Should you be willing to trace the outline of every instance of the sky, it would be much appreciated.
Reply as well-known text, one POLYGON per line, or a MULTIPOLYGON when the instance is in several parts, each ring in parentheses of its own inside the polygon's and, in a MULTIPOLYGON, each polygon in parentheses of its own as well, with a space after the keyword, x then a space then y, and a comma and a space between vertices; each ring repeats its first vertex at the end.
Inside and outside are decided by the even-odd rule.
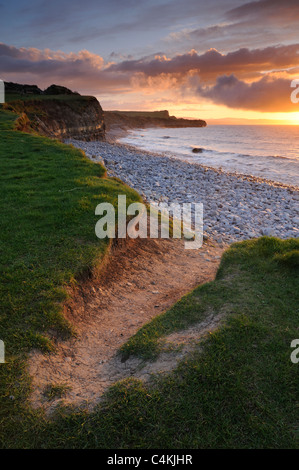
POLYGON ((198 118, 210 120, 228 117, 238 120, 249 119, 257 120, 274 119, 284 123, 299 124, 299 104, 291 102, 291 81, 299 78, 299 0, 115 0, 51 0, 13 0, 9 2, 0 0, 0 79, 7 81, 34 84, 44 88, 53 83, 66 86, 81 93, 96 96, 105 110, 168 110, 177 117, 198 118))

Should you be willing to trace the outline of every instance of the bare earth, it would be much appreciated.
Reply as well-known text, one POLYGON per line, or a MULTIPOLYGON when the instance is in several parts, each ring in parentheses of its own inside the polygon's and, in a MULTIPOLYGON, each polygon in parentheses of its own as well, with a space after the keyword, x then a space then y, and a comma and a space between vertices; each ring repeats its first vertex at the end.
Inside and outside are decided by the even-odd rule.
POLYGON ((200 284, 213 280, 219 265, 220 258, 225 248, 211 241, 206 241, 200 250, 185 250, 183 240, 165 239, 128 240, 122 244, 114 247, 106 267, 99 277, 83 281, 77 289, 71 292, 71 299, 65 306, 65 315, 75 327, 78 336, 66 341, 56 340, 57 354, 45 355, 38 351, 33 351, 30 356, 28 365, 33 381, 33 392, 30 399, 34 407, 43 406, 47 412, 52 412, 62 399, 48 401, 44 395, 45 387, 50 384, 67 384, 70 388, 63 399, 63 403, 86 406, 91 408, 100 401, 101 396, 106 389, 121 378, 133 377, 148 381, 152 373, 171 371, 185 354, 191 350, 195 341, 218 326, 221 319, 209 312, 205 321, 183 332, 177 333, 166 338, 167 342, 181 346, 179 352, 163 353, 155 363, 143 363, 135 358, 122 362, 116 351, 147 322, 170 307, 184 295, 200 284))

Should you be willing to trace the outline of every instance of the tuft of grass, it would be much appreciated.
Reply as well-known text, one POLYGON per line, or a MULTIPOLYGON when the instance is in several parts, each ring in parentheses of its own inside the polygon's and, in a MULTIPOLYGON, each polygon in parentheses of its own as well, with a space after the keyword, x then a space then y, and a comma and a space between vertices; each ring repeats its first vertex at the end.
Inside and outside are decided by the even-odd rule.
POLYGON ((59 384, 48 384, 45 389, 44 392, 44 396, 49 400, 53 400, 55 399, 64 397, 66 394, 71 388, 69 385, 63 383, 59 384))
POLYGON ((299 250, 293 250, 283 254, 278 254, 275 256, 275 260, 283 266, 293 269, 299 269, 299 250))

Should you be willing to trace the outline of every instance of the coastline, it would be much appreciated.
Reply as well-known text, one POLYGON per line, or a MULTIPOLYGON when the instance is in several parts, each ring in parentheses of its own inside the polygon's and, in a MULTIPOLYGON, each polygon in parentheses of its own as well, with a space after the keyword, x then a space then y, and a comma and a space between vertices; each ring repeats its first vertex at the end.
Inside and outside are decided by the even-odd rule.
POLYGON ((294 144, 289 143, 284 153, 278 142, 271 143, 271 137, 276 135, 275 130, 266 131, 259 127, 257 132, 251 126, 248 131, 239 131, 240 126, 215 126, 204 131, 194 132, 194 128, 187 128, 179 132, 172 130, 166 133, 164 129, 130 129, 128 133, 119 135, 114 141, 142 151, 173 157, 194 164, 199 164, 204 167, 220 169, 227 173, 248 176, 253 176, 272 183, 282 183, 291 187, 299 188, 299 163, 296 153, 296 136, 292 133, 285 134, 281 131, 282 138, 295 138, 294 144), (254 134, 257 141, 252 138, 254 134))
MULTIPOLYGON (((132 129, 128 128, 114 128, 116 129, 111 129, 106 133, 105 142, 111 145, 123 147, 129 151, 140 154, 151 156, 161 157, 176 161, 178 160, 174 156, 172 157, 168 154, 160 152, 153 152, 145 150, 133 145, 121 142, 119 140, 128 136, 131 130, 136 130, 136 128, 132 129)), ((206 165, 197 162, 191 163, 183 160, 179 160, 193 166, 198 166, 202 168, 216 173, 223 174, 233 177, 241 178, 245 178, 246 180, 258 183, 264 183, 273 186, 273 187, 289 189, 299 193, 299 186, 281 182, 257 176, 244 173, 232 172, 218 168, 206 165)), ((75 139, 67 139, 65 143, 73 143, 70 141, 79 142, 75 139)))
MULTIPOLYGON (((216 173, 227 175, 233 177, 240 178, 244 178, 249 181, 257 183, 264 183, 273 187, 289 189, 296 192, 299 192, 299 186, 281 182, 257 176, 244 173, 233 172, 219 168, 214 167, 202 164, 197 162, 192 163, 182 160, 178 160, 193 166, 197 166, 206 170, 212 171, 216 173)), ((166 158, 172 161, 178 161, 175 157, 165 153, 154 152, 148 151, 126 143, 119 142, 119 140, 127 135, 130 130, 129 128, 128 130, 121 133, 116 132, 114 136, 110 136, 106 140, 107 144, 115 145, 126 148, 129 151, 150 156, 154 156, 159 157, 166 158)))
POLYGON ((126 131, 122 129, 108 134, 106 142, 97 141, 91 142, 86 142, 69 139, 65 142, 81 148, 92 161, 102 161, 107 169, 108 175, 117 177, 140 193, 147 202, 183 203, 192 202, 197 203, 202 202, 204 206, 204 234, 220 243, 229 243, 262 236, 275 236, 283 238, 299 237, 299 214, 297 208, 299 200, 299 187, 277 182, 258 177, 226 172, 220 169, 205 166, 198 163, 188 163, 166 155, 148 152, 116 141, 126 131))

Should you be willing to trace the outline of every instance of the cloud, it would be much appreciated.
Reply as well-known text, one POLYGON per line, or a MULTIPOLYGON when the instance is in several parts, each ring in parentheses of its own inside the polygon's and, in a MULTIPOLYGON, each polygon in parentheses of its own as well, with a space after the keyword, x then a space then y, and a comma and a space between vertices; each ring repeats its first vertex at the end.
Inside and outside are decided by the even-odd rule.
POLYGON ((0 44, 0 57, 4 60, 9 57, 13 59, 28 61, 35 63, 46 61, 53 61, 52 63, 60 62, 61 63, 73 62, 77 60, 87 61, 91 63, 96 67, 101 68, 103 67, 104 61, 99 55, 92 53, 86 50, 83 50, 77 53, 65 53, 61 51, 53 51, 49 49, 40 50, 36 48, 18 48, 1 43, 0 44))
POLYGON ((255 74, 260 75, 261 72, 277 69, 285 69, 299 65, 299 44, 285 46, 273 46, 262 49, 249 50, 248 48, 243 48, 226 54, 222 54, 215 49, 211 49, 200 55, 194 50, 184 54, 174 56, 173 58, 169 58, 164 55, 159 54, 152 59, 144 58, 137 60, 126 60, 110 66, 110 71, 119 72, 142 73, 149 78, 163 74, 171 74, 184 75, 191 71, 197 71, 202 80, 215 80, 218 75, 235 73, 239 76, 245 76, 255 74))
POLYGON ((226 13, 226 17, 231 20, 243 20, 244 18, 248 18, 248 20, 258 20, 260 23, 266 21, 285 26, 286 22, 291 23, 297 22, 299 18, 299 5, 298 0, 284 0, 283 2, 280 0, 261 0, 257 1, 252 1, 238 7, 230 10, 226 13))
POLYGON ((291 82, 288 79, 266 76, 256 82, 248 83, 238 79, 233 75, 229 76, 225 75, 218 78, 214 86, 204 88, 199 86, 198 91, 199 95, 212 101, 215 103, 224 105, 230 108, 259 111, 264 112, 293 112, 299 108, 292 103, 290 98, 292 90, 290 86, 291 82))
POLYGON ((36 83, 40 86, 45 87, 55 82, 66 86, 72 87, 85 93, 94 93, 105 92, 116 93, 120 92, 124 93, 131 90, 131 79, 130 74, 108 72, 105 64, 103 58, 86 50, 79 51, 78 53, 65 53, 61 51, 41 50, 34 48, 18 48, 0 43, 1 78, 7 81, 19 81, 24 82, 25 80, 36 83))

